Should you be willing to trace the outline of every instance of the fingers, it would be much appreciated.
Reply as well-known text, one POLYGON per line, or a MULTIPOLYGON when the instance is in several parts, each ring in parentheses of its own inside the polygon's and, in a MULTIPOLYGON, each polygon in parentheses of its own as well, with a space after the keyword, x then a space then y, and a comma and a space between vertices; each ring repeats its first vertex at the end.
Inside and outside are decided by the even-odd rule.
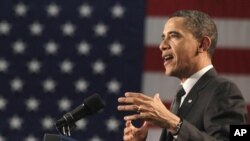
POLYGON ((128 127, 132 125, 132 123, 129 119, 129 121, 126 121, 125 126, 128 127))
POLYGON ((123 103, 139 103, 137 104, 141 103, 142 99, 135 97, 120 97, 119 99, 118 97, 118 102, 123 103))
POLYGON ((124 120, 128 121, 129 120, 135 120, 140 119, 140 114, 135 114, 133 115, 129 115, 124 117, 124 120))
POLYGON ((146 100, 151 100, 152 98, 144 94, 140 93, 130 92, 126 92, 125 95, 125 97, 132 97, 141 99, 146 100))
POLYGON ((139 141, 146 140, 146 135, 147 137, 148 130, 150 126, 149 125, 145 120, 143 124, 140 128, 136 128, 132 123, 131 120, 127 120, 129 121, 126 121, 124 131, 123 140, 126 141, 139 141))
POLYGON ((132 134, 126 134, 128 135, 124 135, 123 138, 124 141, 132 141, 134 137, 132 134))
POLYGON ((141 110, 141 106, 139 106, 137 110, 137 113, 140 113, 142 109, 141 110))
POLYGON ((140 93, 136 93, 128 92, 126 94, 125 92, 125 97, 122 97, 118 98, 118 102, 120 103, 127 104, 129 105, 120 105, 118 106, 118 110, 123 111, 137 111, 139 107, 139 106, 143 105, 145 106, 150 105, 150 102, 154 99, 152 98, 140 93), (132 105, 134 106, 131 106, 132 105))
POLYGON ((124 141, 129 141, 133 139, 133 135, 129 134, 128 135, 124 135, 123 138, 124 141))
POLYGON ((124 103, 134 103, 144 101, 151 100, 152 98, 143 94, 139 93, 130 92, 126 92, 125 95, 125 97, 122 97, 118 99, 119 102, 124 103))
POLYGON ((131 121, 126 121, 124 130, 124 134, 126 134, 126 135, 130 133, 132 130, 131 128, 133 127, 131 127, 132 125, 131 121))
POLYGON ((120 105, 116 108, 120 111, 138 111, 139 110, 139 106, 135 105, 120 105))
POLYGON ((129 93, 125 93, 125 97, 122 97, 118 98, 118 102, 121 103, 126 104, 124 105, 118 105, 117 109, 120 111, 135 111, 139 112, 142 110, 138 107, 142 106, 149 105, 149 99, 153 99, 147 96, 142 95, 144 94, 137 93, 127 92, 129 93))
POLYGON ((124 134, 123 139, 124 141, 128 141, 132 139, 133 137, 133 127, 131 121, 126 121, 124 130, 124 134))
POLYGON ((142 105, 120 105, 116 108, 120 111, 136 111, 137 113, 146 112, 150 109, 149 107, 142 105))
POLYGON ((139 112, 141 113, 130 115, 128 115, 124 117, 124 120, 129 121, 138 120, 139 119, 148 120, 148 118, 150 115, 150 113, 144 112, 139 112))

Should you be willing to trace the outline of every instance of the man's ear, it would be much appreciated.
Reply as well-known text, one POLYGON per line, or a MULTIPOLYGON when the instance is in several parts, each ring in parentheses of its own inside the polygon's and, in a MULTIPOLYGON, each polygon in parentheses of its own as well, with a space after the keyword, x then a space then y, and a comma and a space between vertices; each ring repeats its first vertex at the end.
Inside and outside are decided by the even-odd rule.
POLYGON ((201 53, 208 50, 209 49, 211 45, 211 41, 210 37, 206 36, 204 36, 201 40, 200 45, 198 49, 198 52, 201 53))

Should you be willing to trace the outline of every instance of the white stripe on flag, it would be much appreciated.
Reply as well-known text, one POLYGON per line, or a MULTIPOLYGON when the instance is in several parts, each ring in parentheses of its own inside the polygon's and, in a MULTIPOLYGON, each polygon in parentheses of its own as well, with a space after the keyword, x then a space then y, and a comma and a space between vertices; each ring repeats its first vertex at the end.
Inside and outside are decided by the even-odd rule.
MULTIPOLYGON (((215 19, 216 24, 218 29, 218 45, 219 47, 232 48, 232 47, 249 48, 250 50, 250 31, 250 20, 246 19, 215 19)), ((167 19, 167 17, 146 17, 145 34, 146 32, 144 41, 147 46, 158 46, 160 42, 161 38, 162 31, 165 23, 167 19)))

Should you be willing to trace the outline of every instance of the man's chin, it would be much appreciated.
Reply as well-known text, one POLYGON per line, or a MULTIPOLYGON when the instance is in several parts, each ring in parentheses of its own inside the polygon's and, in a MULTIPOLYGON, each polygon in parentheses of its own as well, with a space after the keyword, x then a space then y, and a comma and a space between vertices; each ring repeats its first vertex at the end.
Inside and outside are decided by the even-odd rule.
POLYGON ((171 75, 172 73, 170 69, 165 69, 165 75, 169 76, 173 76, 171 75))
POLYGON ((177 74, 175 70, 169 68, 165 68, 165 74, 166 76, 177 77, 177 74))

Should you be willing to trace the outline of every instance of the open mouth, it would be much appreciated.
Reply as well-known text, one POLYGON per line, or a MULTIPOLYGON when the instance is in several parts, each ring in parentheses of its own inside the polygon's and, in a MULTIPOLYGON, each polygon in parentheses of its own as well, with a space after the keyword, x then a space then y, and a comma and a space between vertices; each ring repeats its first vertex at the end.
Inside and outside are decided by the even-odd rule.
POLYGON ((168 61, 174 58, 173 57, 172 55, 167 55, 163 57, 164 62, 165 61, 168 61))
POLYGON ((165 55, 163 56, 164 66, 168 65, 174 57, 172 56, 174 55, 168 54, 170 55, 165 55))

